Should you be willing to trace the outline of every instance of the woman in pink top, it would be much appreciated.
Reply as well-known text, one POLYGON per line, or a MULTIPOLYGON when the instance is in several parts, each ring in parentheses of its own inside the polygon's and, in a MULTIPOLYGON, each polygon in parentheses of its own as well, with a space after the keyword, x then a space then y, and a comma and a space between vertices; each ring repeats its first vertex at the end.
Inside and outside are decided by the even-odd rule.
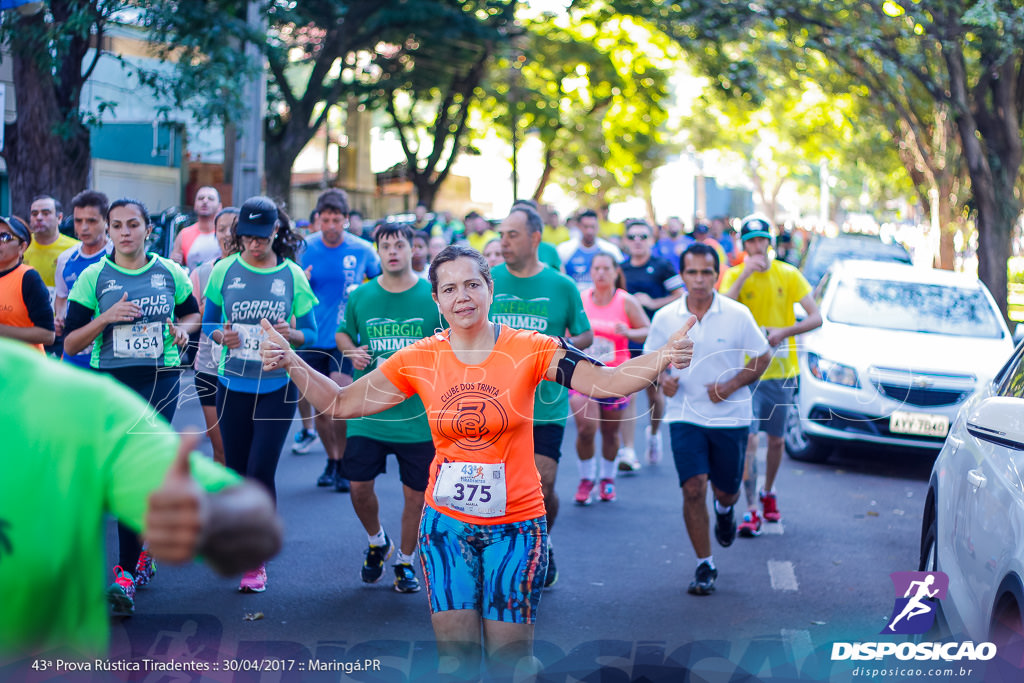
MULTIPOLYGON (((593 257, 590 273, 593 287, 581 293, 584 307, 594 333, 594 341, 587 351, 589 355, 611 367, 618 366, 630 358, 628 341, 640 343, 646 340, 650 322, 642 307, 632 295, 625 291, 625 277, 612 255, 601 252, 593 257)), ((615 501, 615 480, 616 460, 619 450, 622 410, 629 405, 630 398, 596 399, 570 391, 570 405, 577 427, 577 453, 580 463, 581 480, 575 498, 577 505, 590 505, 597 478, 597 463, 594 458, 596 434, 600 427, 602 438, 599 495, 602 502, 615 501)))

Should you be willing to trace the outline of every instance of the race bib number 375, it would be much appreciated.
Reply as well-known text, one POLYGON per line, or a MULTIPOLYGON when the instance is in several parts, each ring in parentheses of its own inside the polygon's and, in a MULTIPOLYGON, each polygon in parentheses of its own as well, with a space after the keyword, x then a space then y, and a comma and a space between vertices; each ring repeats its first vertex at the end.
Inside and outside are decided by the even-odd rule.
POLYGON ((506 490, 505 463, 492 464, 459 462, 442 464, 434 485, 433 496, 435 504, 469 515, 484 517, 497 517, 505 514, 507 498, 506 490))

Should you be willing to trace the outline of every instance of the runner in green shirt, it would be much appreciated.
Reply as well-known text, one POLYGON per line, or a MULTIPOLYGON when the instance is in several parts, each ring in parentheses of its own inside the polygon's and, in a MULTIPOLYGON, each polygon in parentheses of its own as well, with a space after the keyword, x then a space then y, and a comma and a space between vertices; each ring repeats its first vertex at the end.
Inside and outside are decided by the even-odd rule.
POLYGON ((109 625, 103 590, 105 514, 110 513, 137 532, 143 528, 151 552, 160 559, 180 563, 197 552, 221 572, 239 572, 272 556, 280 545, 281 531, 269 497, 253 485, 241 485, 239 477, 205 458, 181 452, 170 475, 179 440, 162 419, 136 395, 107 377, 50 361, 34 350, 16 342, 0 339, 0 424, 9 425, 4 444, 4 472, 0 483, 0 584, 6 588, 0 603, 0 666, 10 659, 44 652, 78 657, 101 656, 107 651, 109 625), (214 495, 203 494, 188 477, 189 463, 198 485, 214 495), (217 543, 231 539, 231 553, 226 555, 217 543), (201 498, 206 522, 201 525, 198 515, 201 498), (199 536, 206 540, 197 548, 199 536))
MULTIPOLYGON (((404 496, 399 552, 394 567, 396 592, 411 593, 421 590, 413 566, 419 520, 434 450, 424 406, 417 395, 380 414, 348 420, 348 441, 342 469, 351 484, 351 498, 354 509, 368 536, 369 543, 361 572, 363 582, 374 583, 382 576, 384 563, 390 556, 395 546, 381 525, 378 513, 379 503, 374 491, 374 477, 386 471, 386 455, 394 453, 398 461, 404 496)), ((345 310, 345 318, 336 336, 338 346, 353 363, 355 380, 362 377, 399 349, 411 344, 441 328, 440 315, 432 297, 430 283, 416 276, 411 266, 413 230, 403 224, 385 224, 376 229, 375 238, 383 274, 352 291, 345 310)))
MULTIPOLYGON (((518 202, 498 228, 505 263, 493 268, 494 297, 490 316, 492 320, 519 329, 528 329, 555 336, 568 336, 569 343, 585 349, 593 341, 593 333, 584 311, 578 288, 570 278, 538 261, 538 249, 544 224, 538 213, 528 205, 518 202)), ((555 490, 556 475, 569 405, 567 388, 553 382, 542 382, 536 390, 534 413, 534 445, 536 465, 541 477, 549 534, 557 517, 559 502, 555 490)), ((545 587, 553 585, 558 577, 549 538, 549 558, 545 587)))

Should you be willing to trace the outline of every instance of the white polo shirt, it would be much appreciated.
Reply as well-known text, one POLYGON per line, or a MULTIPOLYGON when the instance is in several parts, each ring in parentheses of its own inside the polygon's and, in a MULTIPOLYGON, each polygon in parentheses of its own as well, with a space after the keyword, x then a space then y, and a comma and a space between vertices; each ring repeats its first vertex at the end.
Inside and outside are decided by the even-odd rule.
MULTIPOLYGON (((722 428, 749 427, 752 420, 751 394, 748 386, 740 388, 725 401, 715 404, 709 400, 706 385, 730 379, 745 366, 747 359, 769 353, 771 348, 747 307, 733 300, 715 293, 710 307, 702 321, 698 321, 688 334, 695 346, 691 365, 682 371, 671 367, 669 372, 680 381, 676 395, 666 400, 665 422, 685 422, 705 427, 722 428)), ((655 313, 644 348, 645 352, 657 350, 690 318, 685 294, 680 300, 670 303, 655 313)))

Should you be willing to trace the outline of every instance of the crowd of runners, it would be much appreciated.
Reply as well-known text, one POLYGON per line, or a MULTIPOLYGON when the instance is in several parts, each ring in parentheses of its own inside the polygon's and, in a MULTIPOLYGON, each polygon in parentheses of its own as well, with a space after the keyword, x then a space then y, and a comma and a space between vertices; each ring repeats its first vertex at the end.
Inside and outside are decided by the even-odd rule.
MULTIPOLYGON (((555 488, 567 418, 573 417, 579 469, 575 505, 617 500, 616 476, 642 469, 633 434, 642 425, 647 465, 661 461, 665 423, 682 494, 684 523, 698 561, 689 593, 712 594, 718 572, 711 550, 707 487, 713 488, 714 537, 723 548, 781 518, 774 486, 781 456, 783 420, 798 376, 793 337, 821 323, 809 285, 796 269, 773 255, 771 225, 762 216, 744 218, 734 234, 727 219, 697 224, 688 235, 675 217, 659 228, 642 219, 614 226, 587 209, 565 222, 533 202, 521 201, 496 225, 473 212, 462 223, 419 207, 414 220, 367 225, 342 190, 326 190, 318 199, 304 235, 282 208, 266 197, 250 197, 238 207, 223 207, 215 188, 203 187, 194 198, 197 222, 178 233, 169 259, 146 251, 152 223, 143 203, 87 190, 74 197, 70 208, 78 241, 58 233, 63 208, 52 196, 35 197, 29 220, 0 218, 0 336, 18 340, 79 368, 108 376, 146 401, 169 424, 190 377, 201 405, 215 463, 257 482, 275 498, 275 473, 296 413, 301 423, 290 449, 301 454, 321 444, 327 463, 314 485, 347 493, 368 540, 360 576, 367 584, 380 581, 390 560, 395 591, 417 593, 424 579, 440 655, 465 660, 485 656, 493 667, 512 666, 530 654, 541 591, 559 580, 551 536, 561 506, 555 488), (384 530, 373 482, 395 454, 403 495, 400 529, 384 530), (767 470, 759 490, 754 456, 762 430, 768 438, 767 470), (637 392, 645 392, 647 411, 638 416, 637 392), (735 512, 741 493, 746 493, 746 512, 735 512), (795 303, 808 314, 797 323, 795 303)), ((134 612, 137 588, 152 582, 156 568, 150 546, 138 537, 139 513, 118 525, 118 560, 106 598, 115 612, 134 612)), ((268 587, 267 564, 252 562, 241 576, 239 590, 260 593, 268 587)))

